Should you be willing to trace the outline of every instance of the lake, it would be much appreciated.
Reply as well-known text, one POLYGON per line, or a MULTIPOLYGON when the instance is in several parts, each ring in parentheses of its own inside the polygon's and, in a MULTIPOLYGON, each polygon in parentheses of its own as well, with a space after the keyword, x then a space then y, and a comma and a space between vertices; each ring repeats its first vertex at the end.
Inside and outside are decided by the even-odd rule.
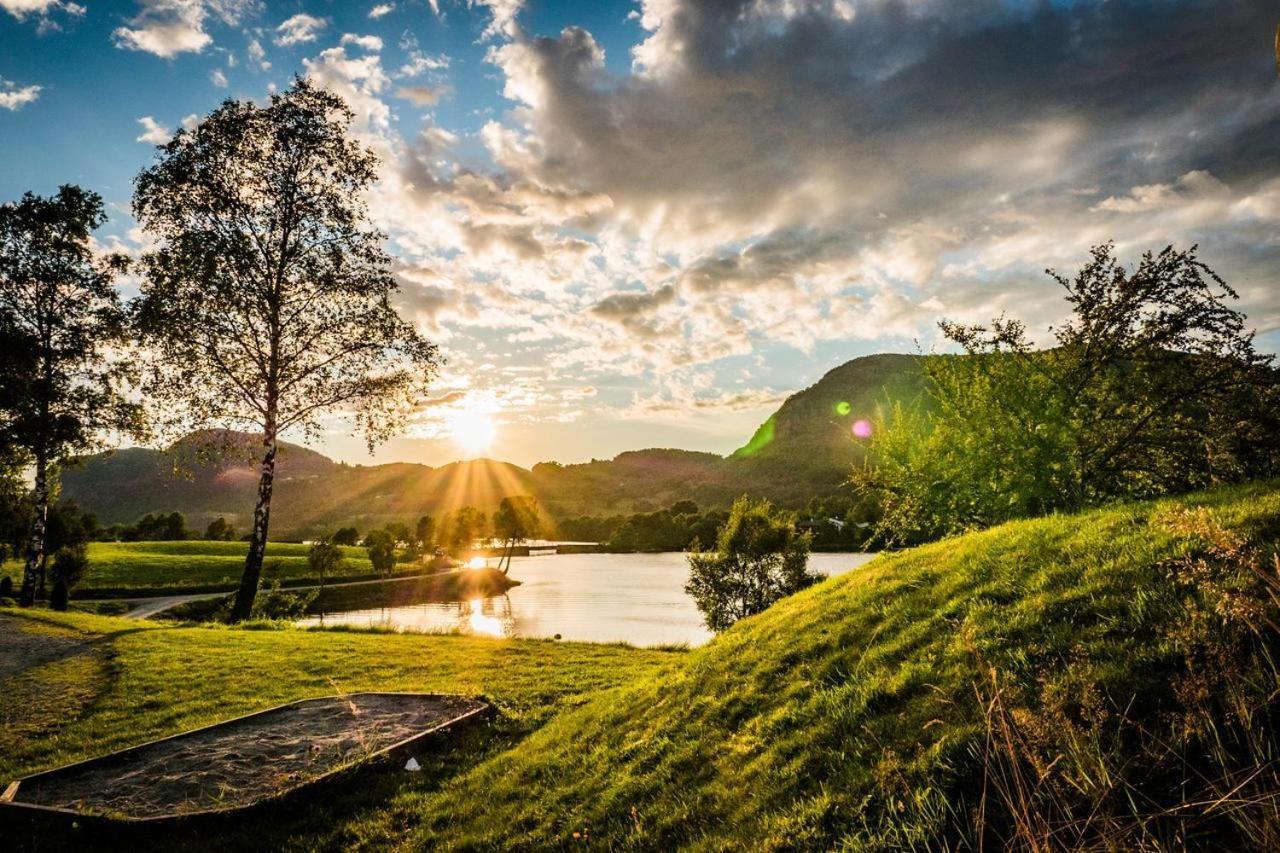
MULTIPOLYGON (((425 604, 325 614, 302 621, 302 625, 336 625, 381 626, 413 631, 462 633, 500 637, 551 637, 559 634, 562 639, 595 642, 626 642, 639 646, 684 643, 697 646, 711 638, 694 603, 682 590, 689 570, 683 553, 654 554, 587 554, 517 557, 512 560, 511 576, 522 583, 503 596, 444 604, 425 604)), ((830 576, 840 575, 869 561, 874 554, 821 554, 811 554, 809 569, 830 576)))

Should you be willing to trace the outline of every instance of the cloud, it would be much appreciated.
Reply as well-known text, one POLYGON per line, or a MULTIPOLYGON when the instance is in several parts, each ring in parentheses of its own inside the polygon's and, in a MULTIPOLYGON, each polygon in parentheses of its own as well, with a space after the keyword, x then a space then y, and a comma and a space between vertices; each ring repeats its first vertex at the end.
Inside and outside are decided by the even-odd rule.
POLYGON ((315 41, 320 31, 327 27, 327 20, 304 13, 299 13, 287 19, 277 26, 274 42, 277 46, 287 47, 305 43, 315 41))
POLYGON ((436 105, 447 90, 440 87, 416 86, 398 88, 396 92, 397 97, 407 100, 420 107, 430 107, 436 105))
POLYGON ((360 35, 348 33, 343 35, 340 41, 341 44, 352 44, 372 52, 382 51, 383 46, 383 41, 380 37, 373 35, 360 35))
POLYGON ((204 28, 210 15, 228 25, 237 25, 243 17, 256 11, 257 7, 255 0, 139 0, 140 12, 128 21, 129 26, 116 28, 113 33, 113 40, 118 48, 147 52, 163 58, 172 58, 183 52, 200 52, 213 41, 204 28))
POLYGON ((61 14, 69 18, 82 17, 86 11, 85 7, 69 0, 0 0, 0 7, 21 22, 33 16, 37 21, 37 32, 42 35, 48 32, 60 30, 61 25, 56 15, 61 14))
POLYGON ((392 12, 395 8, 395 3, 383 3, 372 6, 367 16, 371 19, 378 19, 392 12))
POLYGON ((219 69, 214 69, 210 75, 210 80, 213 85, 220 88, 226 88, 228 85, 228 80, 224 72, 219 69))
POLYGON ((271 69, 271 63, 265 59, 265 50, 258 39, 255 38, 250 40, 247 49, 247 53, 250 63, 260 71, 267 71, 271 69))
POLYGON ((170 141, 172 134, 168 129, 161 125, 151 116, 144 116, 138 119, 138 123, 142 126, 143 131, 134 141, 157 145, 163 145, 170 141))
POLYGON ((39 85, 18 86, 11 82, 0 78, 0 109, 6 109, 10 111, 16 111, 25 105, 36 101, 43 87, 39 85))
POLYGON ((488 9, 491 15, 491 19, 482 36, 484 38, 503 36, 514 38, 520 34, 520 29, 517 18, 524 4, 524 0, 468 0, 469 5, 479 6, 488 9))

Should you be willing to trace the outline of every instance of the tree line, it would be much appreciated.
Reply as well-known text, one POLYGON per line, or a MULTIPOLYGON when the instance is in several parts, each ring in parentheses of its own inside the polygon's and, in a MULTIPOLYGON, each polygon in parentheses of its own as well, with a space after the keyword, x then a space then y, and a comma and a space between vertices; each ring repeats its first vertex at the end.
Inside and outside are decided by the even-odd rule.
POLYGON ((111 438, 144 439, 209 427, 255 430, 261 438, 259 481, 245 564, 231 619, 247 618, 258 588, 268 533, 279 434, 287 429, 315 435, 323 416, 344 412, 371 446, 396 432, 437 372, 440 359, 435 345, 421 337, 391 304, 398 290, 383 234, 371 225, 364 196, 376 178, 377 157, 347 134, 353 113, 340 98, 298 77, 264 105, 229 99, 198 123, 175 134, 134 181, 133 213, 151 247, 137 259, 99 250, 93 235, 107 221, 101 196, 68 184, 48 198, 31 193, 0 207, 0 464, 12 489, 26 470, 33 477, 20 602, 30 606, 44 586, 49 558, 48 522, 59 468, 75 456, 107 446, 111 438), (115 284, 126 271, 138 277, 140 296, 122 303, 115 284))

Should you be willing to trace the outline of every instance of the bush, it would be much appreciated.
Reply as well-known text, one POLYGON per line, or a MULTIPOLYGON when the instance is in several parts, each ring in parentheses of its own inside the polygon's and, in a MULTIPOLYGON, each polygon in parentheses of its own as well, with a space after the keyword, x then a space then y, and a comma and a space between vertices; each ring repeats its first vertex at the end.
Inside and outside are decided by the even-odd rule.
POLYGON ((813 584, 820 577, 806 570, 811 536, 797 532, 794 514, 775 509, 768 500, 753 502, 744 496, 735 501, 727 521, 718 533, 715 551, 701 552, 696 544, 687 557, 692 572, 684 590, 693 598, 711 630, 724 630, 741 618, 761 612, 780 599, 813 584))
POLYGON ((254 601, 251 618, 273 620, 295 620, 303 617, 318 595, 318 589, 299 592, 290 592, 281 589, 279 580, 272 580, 266 590, 259 592, 254 601))
POLYGON ((68 591, 78 585, 89 568, 86 545, 81 544, 60 549, 54 556, 52 567, 52 577, 55 583, 62 583, 68 591))
POLYGON ((49 601, 51 609, 58 611, 66 611, 68 606, 69 594, 67 585, 61 580, 54 581, 49 601))
POLYGON ((391 533, 385 530, 379 530, 370 534, 368 538, 368 556, 376 573, 389 576, 395 568, 395 543, 391 533))

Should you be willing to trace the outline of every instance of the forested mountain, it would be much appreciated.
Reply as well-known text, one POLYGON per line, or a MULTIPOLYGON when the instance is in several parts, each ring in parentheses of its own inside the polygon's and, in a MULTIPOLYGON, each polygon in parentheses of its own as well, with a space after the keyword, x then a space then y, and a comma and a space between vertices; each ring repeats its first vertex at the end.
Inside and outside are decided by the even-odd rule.
MULTIPOLYGON (((857 358, 830 371, 818 383, 789 397, 744 446, 729 456, 670 449, 639 450, 581 464, 539 463, 528 469, 494 460, 477 460, 434 467, 418 464, 347 465, 295 444, 280 445, 271 529, 277 538, 298 538, 350 524, 362 529, 473 505, 490 512, 507 494, 534 494, 552 518, 651 511, 688 498, 704 508, 726 506, 739 494, 763 495, 792 506, 837 491, 860 458, 860 446, 851 433, 854 422, 870 418, 887 399, 911 399, 919 395, 923 379, 913 356, 888 354, 857 358)), ((197 460, 192 452, 201 437, 191 437, 166 450, 132 448, 88 457, 62 473, 62 498, 73 499, 105 523, 129 523, 150 512, 182 512, 195 530, 221 516, 245 530, 254 502, 257 477, 252 436, 232 434, 215 461, 197 460)))

